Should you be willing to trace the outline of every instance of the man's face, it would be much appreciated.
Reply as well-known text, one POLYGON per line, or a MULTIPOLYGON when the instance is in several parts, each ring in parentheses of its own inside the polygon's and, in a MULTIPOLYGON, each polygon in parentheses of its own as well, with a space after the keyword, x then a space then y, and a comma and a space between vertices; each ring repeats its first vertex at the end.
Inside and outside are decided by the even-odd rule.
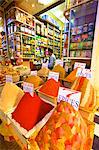
POLYGON ((48 51, 50 57, 52 54, 49 50, 49 53, 48 51))

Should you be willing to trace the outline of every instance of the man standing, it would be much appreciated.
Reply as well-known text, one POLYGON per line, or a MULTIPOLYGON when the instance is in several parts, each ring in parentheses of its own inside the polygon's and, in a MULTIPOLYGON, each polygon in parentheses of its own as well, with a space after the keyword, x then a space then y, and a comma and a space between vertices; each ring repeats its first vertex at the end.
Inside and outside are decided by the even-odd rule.
POLYGON ((53 55, 53 50, 49 48, 48 49, 48 53, 50 57, 49 58, 48 67, 51 71, 53 69, 56 61, 56 58, 54 54, 53 55))

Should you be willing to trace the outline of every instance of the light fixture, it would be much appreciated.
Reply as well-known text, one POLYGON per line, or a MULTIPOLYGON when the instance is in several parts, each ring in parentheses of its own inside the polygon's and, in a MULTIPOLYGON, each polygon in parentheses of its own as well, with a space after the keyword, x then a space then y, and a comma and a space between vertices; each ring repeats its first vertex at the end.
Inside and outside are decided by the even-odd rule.
POLYGON ((33 9, 35 5, 33 3, 32 5, 33 9))
POLYGON ((2 19, 2 17, 0 17, 0 22, 2 19))
POLYGON ((49 4, 54 0, 38 0, 38 3, 45 5, 49 4))

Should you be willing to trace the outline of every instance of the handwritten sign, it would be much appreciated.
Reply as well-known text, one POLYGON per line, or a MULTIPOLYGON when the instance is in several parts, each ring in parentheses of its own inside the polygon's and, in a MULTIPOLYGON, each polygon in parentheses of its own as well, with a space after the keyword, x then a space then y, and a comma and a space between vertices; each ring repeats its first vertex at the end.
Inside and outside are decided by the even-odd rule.
POLYGON ((49 74, 48 79, 51 79, 52 78, 58 82, 59 77, 59 73, 55 72, 51 72, 50 70, 49 74))
POLYGON ((31 71, 31 75, 36 76, 37 76, 37 70, 35 71, 31 71))
POLYGON ((77 71, 76 75, 77 77, 81 76, 82 77, 86 77, 88 79, 92 78, 92 73, 90 69, 86 69, 78 68, 77 71))
POLYGON ((33 97, 34 93, 34 85, 30 83, 24 82, 23 83, 23 88, 24 92, 29 92, 32 97, 33 97))
POLYGON ((77 67, 81 68, 85 68, 86 67, 86 63, 83 63, 75 62, 74 67, 74 69, 79 68, 77 67))
POLYGON ((48 63, 42 63, 42 68, 48 68, 48 63))
POLYGON ((69 103, 73 106, 76 111, 78 111, 79 105, 80 104, 81 92, 77 91, 76 91, 62 87, 59 88, 58 98, 58 102, 63 101, 65 101, 69 103))
POLYGON ((13 82, 13 80, 12 75, 6 75, 6 82, 14 83, 13 82))
POLYGON ((55 66, 59 64, 59 65, 63 67, 63 61, 59 59, 57 59, 55 65, 55 66))

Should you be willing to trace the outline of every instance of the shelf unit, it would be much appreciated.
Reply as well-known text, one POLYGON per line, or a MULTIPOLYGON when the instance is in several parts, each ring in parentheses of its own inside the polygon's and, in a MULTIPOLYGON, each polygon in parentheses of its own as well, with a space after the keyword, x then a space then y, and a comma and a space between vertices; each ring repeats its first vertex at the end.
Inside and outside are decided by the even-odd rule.
POLYGON ((7 11, 5 16, 6 20, 6 24, 8 44, 8 53, 9 51, 10 55, 13 55, 13 52, 16 51, 16 52, 21 54, 23 57, 23 58, 27 57, 26 58, 31 56, 32 54, 35 55, 34 51, 35 47, 34 41, 35 39, 35 18, 31 15, 17 7, 13 7, 7 11))
POLYGON ((7 55, 8 50, 7 52, 8 49, 7 42, 7 37, 5 32, 3 32, 1 33, 2 39, 2 52, 5 52, 7 55))
POLYGON ((64 14, 66 15, 66 12, 69 12, 69 27, 68 46, 67 57, 71 58, 89 60, 92 58, 93 45, 94 39, 94 34, 96 18, 97 12, 98 0, 85 0, 81 1, 76 1, 76 4, 75 4, 71 6, 69 2, 69 6, 67 3, 67 8, 68 6, 70 7, 66 9, 64 14))
POLYGON ((7 37, 8 43, 8 53, 9 51, 10 55, 13 55, 14 50, 15 51, 19 53, 24 57, 22 58, 31 58, 29 59, 36 57, 44 57, 45 52, 49 47, 53 49, 56 56, 58 59, 61 55, 60 54, 60 35, 61 31, 54 25, 48 21, 43 20, 41 19, 40 21, 31 15, 21 9, 17 7, 13 7, 7 11, 5 16, 6 20, 7 37))
MULTIPOLYGON (((56 26, 47 20, 44 20, 40 18, 38 18, 42 24, 39 24, 38 22, 38 30, 39 32, 36 32, 36 35, 39 36, 40 39, 43 39, 41 43, 45 43, 46 44, 42 45, 42 47, 46 49, 49 48, 53 49, 54 53, 56 56, 56 58, 60 58, 61 56, 61 30, 56 26)), ((35 30, 37 31, 37 29, 35 30)), ((41 47, 41 45, 39 46, 41 47)))

